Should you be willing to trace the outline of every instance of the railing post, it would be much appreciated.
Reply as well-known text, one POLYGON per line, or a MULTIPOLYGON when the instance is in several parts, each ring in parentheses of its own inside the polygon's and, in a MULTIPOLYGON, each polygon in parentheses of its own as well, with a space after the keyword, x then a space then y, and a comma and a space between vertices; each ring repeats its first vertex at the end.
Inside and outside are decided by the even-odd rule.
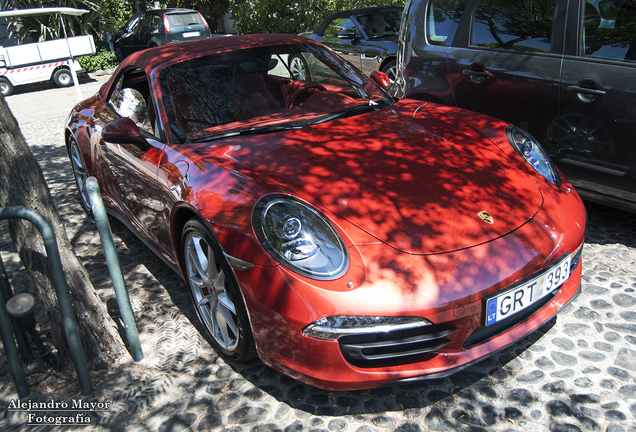
POLYGON ((130 346, 132 356, 135 361, 141 361, 144 357, 129 297, 122 272, 105 208, 100 192, 97 180, 93 177, 89 177, 86 182, 89 199, 104 251, 109 271, 113 283, 122 320, 130 346))
MULTIPOLYGON (((31 350, 26 336, 22 328, 15 317, 14 317, 9 314, 9 318, 11 322, 16 341, 23 361, 28 364, 33 360, 34 356, 32 350, 31 350)), ((14 296, 11 288, 9 280, 5 270, 4 263, 0 255, 0 289, 2 292, 4 298, 4 302, 0 304, 5 307, 7 301, 14 296)))
POLYGON ((66 337, 70 348, 70 352, 76 371, 82 394, 88 394, 93 391, 80 339, 79 332, 69 293, 69 288, 65 276, 56 239, 52 227, 45 218, 33 210, 19 207, 0 208, 0 219, 20 218, 28 220, 36 226, 41 233, 43 240, 50 268, 52 281, 55 288, 62 315, 66 337))
POLYGON ((0 333, 9 364, 9 366, 19 397, 23 398, 29 395, 29 390, 13 335, 11 330, 12 324, 6 309, 6 299, 1 289, 0 291, 0 333))

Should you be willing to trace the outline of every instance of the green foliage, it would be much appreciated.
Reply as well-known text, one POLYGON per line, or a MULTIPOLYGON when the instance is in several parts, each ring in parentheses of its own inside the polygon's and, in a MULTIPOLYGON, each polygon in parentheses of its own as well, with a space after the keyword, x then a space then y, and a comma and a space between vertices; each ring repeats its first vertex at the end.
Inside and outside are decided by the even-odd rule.
POLYGON ((333 13, 344 10, 376 6, 404 6, 406 0, 297 0, 293 1, 287 0, 235 0, 230 2, 230 9, 234 25, 240 33, 298 33, 316 28, 323 18, 333 13))
POLYGON ((119 0, 102 0, 100 6, 100 13, 109 19, 104 21, 104 30, 114 34, 119 29, 121 29, 132 14, 131 8, 129 3, 119 0))
POLYGON ((97 70, 114 69, 118 63, 114 53, 111 52, 105 48, 100 48, 95 55, 91 55, 79 57, 78 61, 82 67, 86 72, 93 72, 97 70))

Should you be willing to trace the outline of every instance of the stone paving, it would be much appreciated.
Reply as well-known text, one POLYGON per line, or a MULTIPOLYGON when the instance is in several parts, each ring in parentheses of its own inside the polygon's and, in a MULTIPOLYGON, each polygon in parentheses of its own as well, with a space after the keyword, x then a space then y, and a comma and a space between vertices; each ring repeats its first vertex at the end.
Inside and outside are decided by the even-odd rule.
MULTIPOLYGON (((31 401, 82 399, 109 403, 109 410, 87 412, 93 426, 75 427, 71 430, 137 431, 224 430, 235 432, 298 431, 368 432, 375 431, 581 431, 636 432, 636 229, 634 215, 588 203, 589 229, 584 248, 582 294, 565 310, 538 331, 491 358, 450 377, 411 386, 394 386, 359 392, 329 392, 308 387, 267 368, 258 360, 245 365, 225 362, 201 335, 184 283, 123 226, 112 220, 112 228, 140 333, 145 358, 141 363, 128 362, 112 372, 93 376, 94 393, 82 397, 75 382, 55 375, 31 387, 31 401)), ((7 100, 27 140, 39 160, 77 254, 83 260, 101 297, 109 304, 115 300, 95 225, 81 210, 61 134, 67 114, 77 100, 74 90, 42 86, 17 92, 7 100)), ((0 351, 0 431, 26 430, 27 413, 9 410, 10 403, 17 398, 4 356, 0 351)), ((0 226, 0 250, 16 291, 30 290, 30 282, 12 249, 5 225, 0 226)), ((94 93, 106 78, 96 77, 81 85, 84 98, 94 93)), ((36 430, 67 430, 67 426, 36 427, 36 430)))

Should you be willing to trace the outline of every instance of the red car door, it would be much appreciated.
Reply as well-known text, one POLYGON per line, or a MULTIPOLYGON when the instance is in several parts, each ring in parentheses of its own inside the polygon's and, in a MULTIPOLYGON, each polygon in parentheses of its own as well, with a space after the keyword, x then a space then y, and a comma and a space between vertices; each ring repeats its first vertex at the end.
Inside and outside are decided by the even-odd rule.
MULTIPOLYGON (((134 138, 135 132, 130 130, 130 123, 108 123, 104 128, 106 135, 124 135, 126 139, 100 139, 101 154, 107 165, 107 169, 116 185, 110 187, 113 192, 114 198, 125 218, 131 221, 135 229, 146 238, 151 245, 160 250, 166 248, 159 239, 166 233, 166 221, 163 215, 164 205, 159 199, 158 173, 158 167, 164 159, 164 144, 154 137, 153 119, 150 118, 148 106, 152 99, 148 95, 147 81, 130 78, 122 73, 122 77, 109 95, 108 103, 120 117, 132 120, 140 132, 140 136, 134 138)), ((129 74, 134 77, 134 71, 129 74)))

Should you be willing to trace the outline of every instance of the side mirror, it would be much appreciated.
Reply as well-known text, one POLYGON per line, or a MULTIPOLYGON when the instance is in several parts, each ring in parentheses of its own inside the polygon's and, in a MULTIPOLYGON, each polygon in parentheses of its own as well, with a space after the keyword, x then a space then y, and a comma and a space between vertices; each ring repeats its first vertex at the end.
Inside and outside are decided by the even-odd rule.
POLYGON ((357 33, 355 31, 351 30, 343 30, 337 34, 337 37, 340 39, 353 39, 357 37, 357 33))
POLYGON ((384 72, 378 71, 373 71, 370 76, 371 80, 381 87, 385 90, 389 88, 391 84, 391 80, 390 79, 384 72))
POLYGON ((116 144, 138 144, 147 145, 147 141, 142 135, 138 127, 132 119, 125 117, 123 117, 106 124, 101 133, 101 137, 103 141, 116 144))

